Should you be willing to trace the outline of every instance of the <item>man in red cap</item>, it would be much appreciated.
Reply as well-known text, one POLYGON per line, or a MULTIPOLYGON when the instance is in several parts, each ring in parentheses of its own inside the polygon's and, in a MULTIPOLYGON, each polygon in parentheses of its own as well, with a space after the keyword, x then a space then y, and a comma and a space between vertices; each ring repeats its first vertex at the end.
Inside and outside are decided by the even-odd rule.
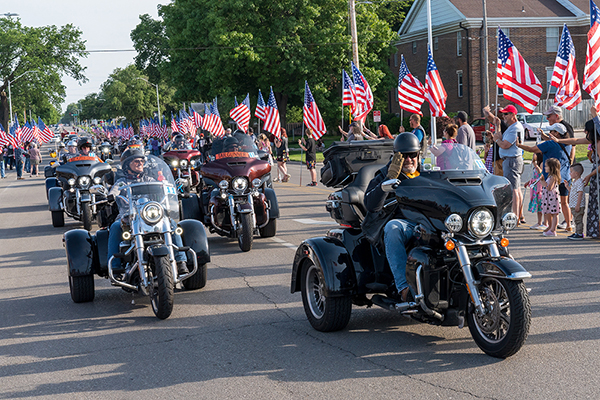
POLYGON ((522 125, 516 118, 517 110, 514 105, 509 105, 499 111, 508 127, 502 134, 498 129, 494 134, 494 140, 499 147, 499 153, 500 157, 503 161, 503 176, 508 179, 511 185, 512 193, 512 210, 516 215, 520 215, 523 196, 520 189, 521 183, 521 175, 523 171, 523 165, 522 151, 517 147, 517 143, 523 141, 524 137, 524 129, 522 125))

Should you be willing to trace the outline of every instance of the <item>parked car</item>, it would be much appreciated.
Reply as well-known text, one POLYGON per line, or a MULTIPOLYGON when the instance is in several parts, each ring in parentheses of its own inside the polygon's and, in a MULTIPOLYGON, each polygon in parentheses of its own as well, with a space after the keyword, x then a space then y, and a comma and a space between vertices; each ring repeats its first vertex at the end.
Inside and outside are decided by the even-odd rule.
POLYGON ((478 141, 482 142, 483 140, 483 133, 485 132, 486 128, 486 120, 483 118, 479 118, 472 121, 471 126, 475 134, 476 141, 478 141))
MULTIPOLYGON (((541 127, 545 134, 549 134, 549 123, 545 115, 538 113, 534 113, 530 114, 526 113, 518 113, 516 116, 518 121, 524 124, 530 125, 536 127, 536 128, 541 127), (541 126, 539 125, 541 121, 541 126)), ((525 127, 525 140, 537 139, 538 137, 537 131, 531 132, 526 125, 525 127)))

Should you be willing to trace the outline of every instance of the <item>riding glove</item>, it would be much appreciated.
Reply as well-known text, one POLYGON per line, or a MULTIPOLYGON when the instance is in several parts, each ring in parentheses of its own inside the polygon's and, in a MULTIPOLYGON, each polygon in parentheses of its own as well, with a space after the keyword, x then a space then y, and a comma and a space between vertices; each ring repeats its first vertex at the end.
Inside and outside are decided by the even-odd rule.
POLYGON ((402 154, 398 152, 399 153, 395 153, 390 164, 388 168, 387 179, 397 179, 403 166, 404 158, 402 154))

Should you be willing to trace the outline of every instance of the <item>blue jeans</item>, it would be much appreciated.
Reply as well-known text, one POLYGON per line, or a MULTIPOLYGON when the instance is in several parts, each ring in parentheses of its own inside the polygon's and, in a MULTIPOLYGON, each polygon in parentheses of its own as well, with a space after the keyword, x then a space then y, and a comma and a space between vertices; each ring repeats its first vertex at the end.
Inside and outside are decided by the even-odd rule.
POLYGON ((23 162, 20 160, 16 160, 16 168, 17 178, 21 178, 22 177, 23 169, 23 162))
POLYGON ((393 219, 386 224, 384 230, 384 240, 386 256, 392 273, 394 278, 397 291, 400 292, 408 286, 406 278, 406 266, 407 258, 406 245, 414 235, 414 229, 416 224, 406 220, 397 219, 393 219))
MULTIPOLYGON (((108 246, 108 260, 113 255, 119 252, 120 244, 122 240, 122 229, 120 219, 117 219, 111 226, 109 231, 108 246)), ((172 236, 173 243, 178 247, 183 247, 182 237, 173 233, 172 236)), ((181 252, 175 251, 175 261, 186 261, 187 259, 185 252, 181 252)), ((121 270, 121 259, 115 257, 111 266, 113 270, 121 270)), ((172 226, 173 230, 175 224, 173 221, 172 226)))
POLYGON ((0 176, 1 178, 5 178, 5 163, 4 158, 3 156, 1 160, 0 158, 0 176))
POLYGON ((31 167, 30 158, 25 158, 25 164, 24 168, 27 173, 31 173, 31 167))

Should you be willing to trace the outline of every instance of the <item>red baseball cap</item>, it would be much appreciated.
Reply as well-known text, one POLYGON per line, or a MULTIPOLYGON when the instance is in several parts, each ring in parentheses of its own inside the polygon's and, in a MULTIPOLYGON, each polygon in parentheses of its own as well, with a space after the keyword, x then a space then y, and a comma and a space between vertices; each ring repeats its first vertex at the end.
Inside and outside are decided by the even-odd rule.
POLYGON ((503 113, 510 113, 517 114, 518 112, 518 111, 515 106, 511 105, 509 105, 502 109, 498 112, 503 113))

